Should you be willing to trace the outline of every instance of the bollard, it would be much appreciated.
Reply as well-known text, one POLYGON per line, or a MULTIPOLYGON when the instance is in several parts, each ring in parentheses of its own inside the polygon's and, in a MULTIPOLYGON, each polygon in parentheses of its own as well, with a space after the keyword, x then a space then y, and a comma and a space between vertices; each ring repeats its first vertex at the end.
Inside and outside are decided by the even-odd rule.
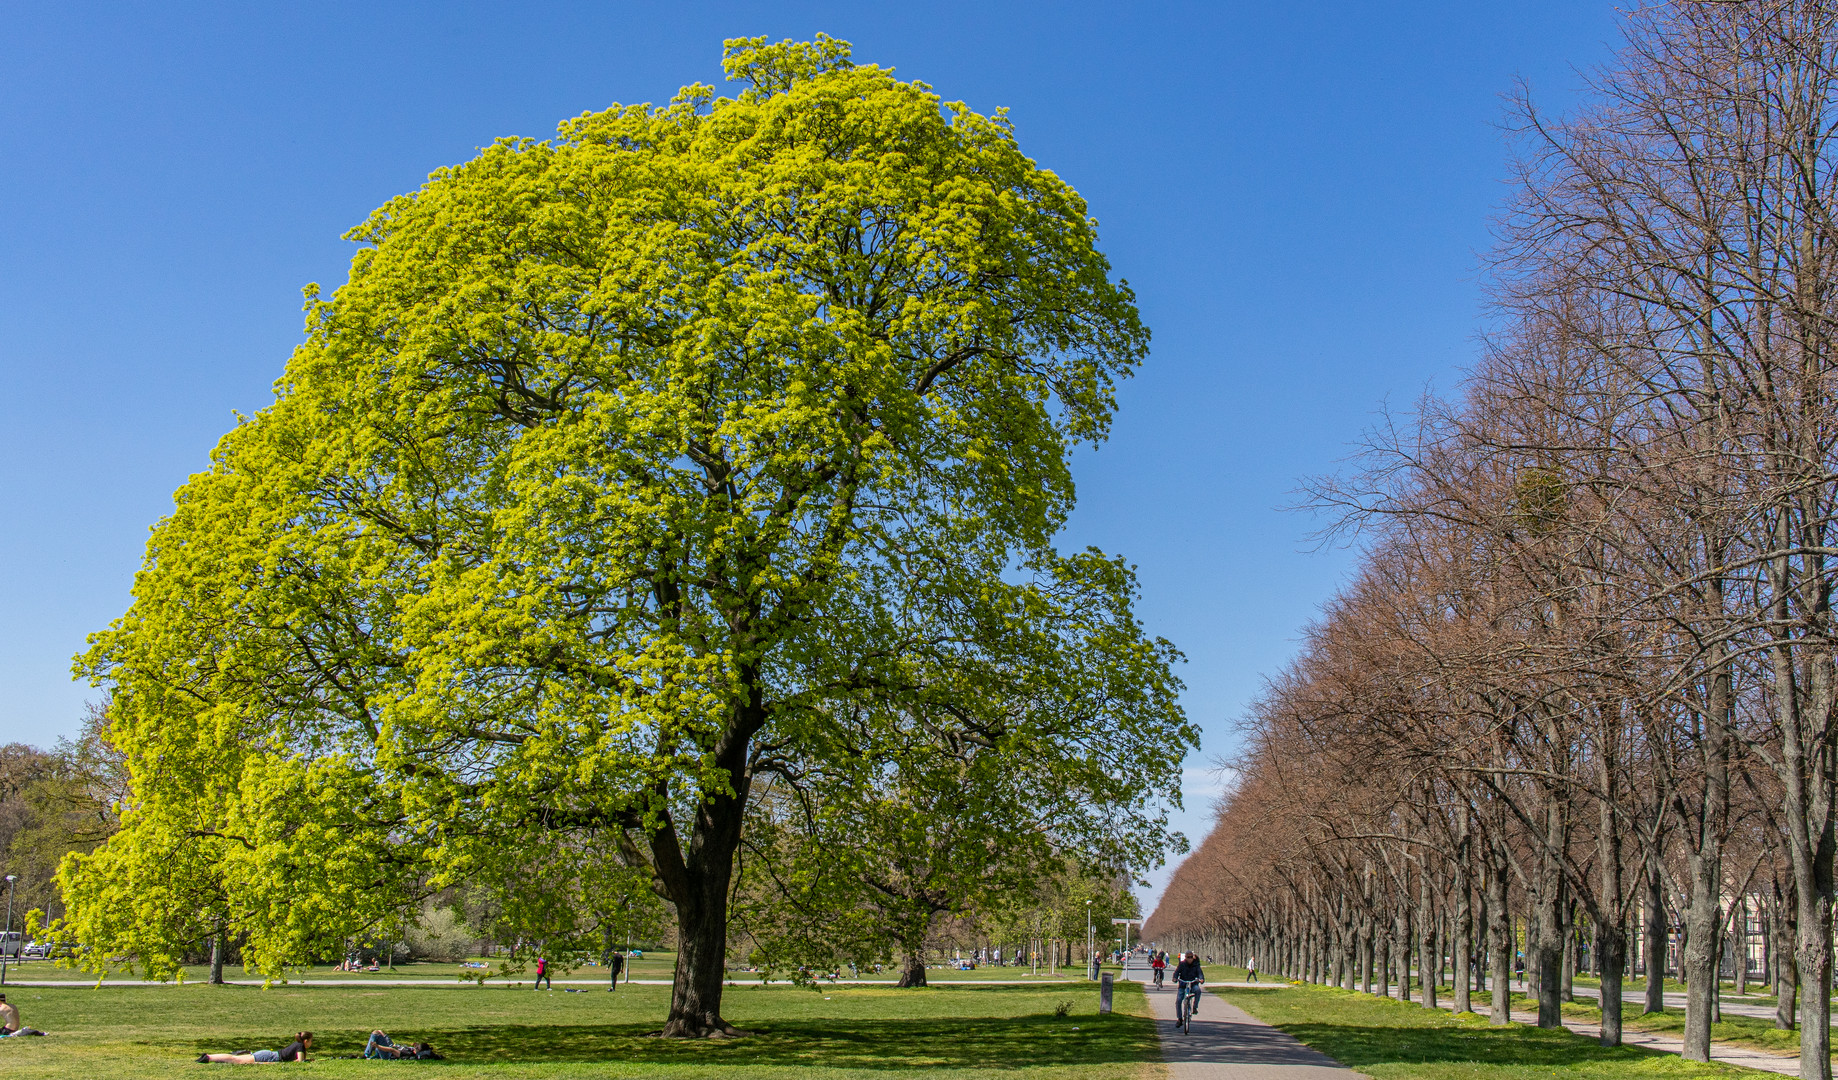
POLYGON ((1101 977, 1099 1014, 1109 1014, 1112 1010, 1113 986, 1113 978, 1112 973, 1106 972, 1101 977))

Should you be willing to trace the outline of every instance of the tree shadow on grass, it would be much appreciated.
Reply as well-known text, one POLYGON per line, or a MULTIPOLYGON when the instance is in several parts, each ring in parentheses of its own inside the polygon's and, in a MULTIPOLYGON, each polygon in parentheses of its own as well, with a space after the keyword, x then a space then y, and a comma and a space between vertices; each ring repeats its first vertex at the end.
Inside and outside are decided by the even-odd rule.
MULTIPOLYGON (((1151 1020, 1116 1014, 1071 1018, 1029 1016, 1012 1018, 852 1019, 773 1020, 748 1024, 750 1034, 736 1039, 678 1040, 649 1037, 656 1025, 486 1025, 417 1031, 414 1038, 429 1040, 453 1064, 621 1062, 665 1066, 790 1066, 868 1069, 959 1068, 998 1069, 1082 1064, 1131 1063, 1156 1060, 1160 1042, 1151 1020)), ((325 1032, 321 1045, 328 1054, 351 1053, 369 1033, 325 1032)))
POLYGON ((1468 1062, 1490 1065, 1536 1066, 1558 1068, 1588 1064, 1643 1062, 1655 1056, 1655 1052, 1636 1047, 1604 1048, 1567 1030, 1459 1025, 1407 1027, 1303 1023, 1284 1023, 1277 1026, 1303 1042, 1353 1068, 1392 1063, 1413 1064, 1468 1062))
POLYGON ((1543 1029, 1517 1024, 1498 1028, 1477 1017, 1464 1019, 1423 1009, 1421 1005, 1325 988, 1309 987, 1246 991, 1235 988, 1223 995, 1313 1048, 1357 1069, 1388 1064, 1511 1066, 1520 1068, 1577 1069, 1594 1076, 1604 1069, 1626 1068, 1630 1074, 1687 1065, 1674 1055, 1637 1046, 1602 1048, 1597 1041, 1563 1029, 1543 1029))

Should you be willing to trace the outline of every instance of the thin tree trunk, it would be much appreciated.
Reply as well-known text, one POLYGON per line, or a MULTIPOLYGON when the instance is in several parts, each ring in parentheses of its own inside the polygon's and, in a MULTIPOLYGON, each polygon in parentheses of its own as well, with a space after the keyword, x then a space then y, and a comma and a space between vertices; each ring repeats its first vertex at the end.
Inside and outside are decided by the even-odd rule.
POLYGON ((1452 926, 1454 935, 1451 951, 1454 966, 1453 987, 1455 1013, 1472 1012, 1471 980, 1473 973, 1472 902, 1465 860, 1459 852, 1455 864, 1455 884, 1454 889, 1455 909, 1452 926))
POLYGON ((1792 1030, 1796 1026, 1798 986, 1798 972, 1795 960, 1796 928, 1795 896, 1791 877, 1788 877, 1784 891, 1778 880, 1775 885, 1768 923, 1771 945, 1770 952, 1774 991, 1777 999, 1774 1027, 1781 1030, 1792 1030))
POLYGON ((1669 932, 1663 879, 1657 853, 1649 852, 1647 857, 1643 944, 1645 953, 1646 979, 1643 1014, 1663 1013, 1665 1006, 1665 977, 1669 932))
POLYGON ((1432 1010, 1437 1007, 1437 990, 1441 975, 1441 954, 1437 938, 1430 878, 1427 867, 1419 870, 1419 897, 1418 920, 1419 933, 1418 950, 1422 1005, 1432 1010))

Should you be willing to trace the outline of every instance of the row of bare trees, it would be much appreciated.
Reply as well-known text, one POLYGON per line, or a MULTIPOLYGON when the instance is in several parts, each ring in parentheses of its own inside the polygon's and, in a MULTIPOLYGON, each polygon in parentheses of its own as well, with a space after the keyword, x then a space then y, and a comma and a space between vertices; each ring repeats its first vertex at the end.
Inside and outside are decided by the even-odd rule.
POLYGON ((1521 162, 1492 278, 1499 322, 1459 399, 1434 401, 1375 434, 1357 469, 1314 487, 1315 503, 1364 548, 1359 572, 1310 630, 1300 656, 1268 685, 1249 718, 1239 785, 1206 845, 1180 869, 1149 929, 1277 950, 1290 973, 1343 983, 1356 967, 1409 980, 1414 951, 1424 972, 1451 958, 1456 1008, 1467 1007, 1473 957, 1488 957, 1491 987, 1503 987, 1521 937, 1542 1024, 1556 1024, 1577 926, 1602 980, 1603 1042, 1618 1043, 1630 941, 1663 949, 1671 907, 1681 923, 1687 1057, 1706 1059, 1729 922, 1757 903, 1781 938, 1774 951, 1786 1025, 1797 986, 1803 1077, 1830 1077, 1835 764, 1833 580, 1838 547, 1838 327, 1838 4, 1830 0, 1739 2, 1675 3, 1631 13, 1616 62, 1590 78, 1590 103, 1560 119, 1517 101, 1521 162))

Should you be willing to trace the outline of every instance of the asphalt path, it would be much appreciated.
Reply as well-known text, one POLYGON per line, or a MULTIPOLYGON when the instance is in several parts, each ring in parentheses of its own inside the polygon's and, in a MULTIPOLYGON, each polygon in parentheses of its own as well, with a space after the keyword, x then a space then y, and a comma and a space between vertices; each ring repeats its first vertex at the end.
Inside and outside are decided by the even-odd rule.
POLYGON ((1357 1080, 1363 1076, 1213 994, 1203 994, 1185 1033, 1174 1023, 1176 991, 1171 983, 1160 989, 1145 985, 1145 992, 1158 1025, 1163 1059, 1168 1065, 1170 1080, 1357 1080))

